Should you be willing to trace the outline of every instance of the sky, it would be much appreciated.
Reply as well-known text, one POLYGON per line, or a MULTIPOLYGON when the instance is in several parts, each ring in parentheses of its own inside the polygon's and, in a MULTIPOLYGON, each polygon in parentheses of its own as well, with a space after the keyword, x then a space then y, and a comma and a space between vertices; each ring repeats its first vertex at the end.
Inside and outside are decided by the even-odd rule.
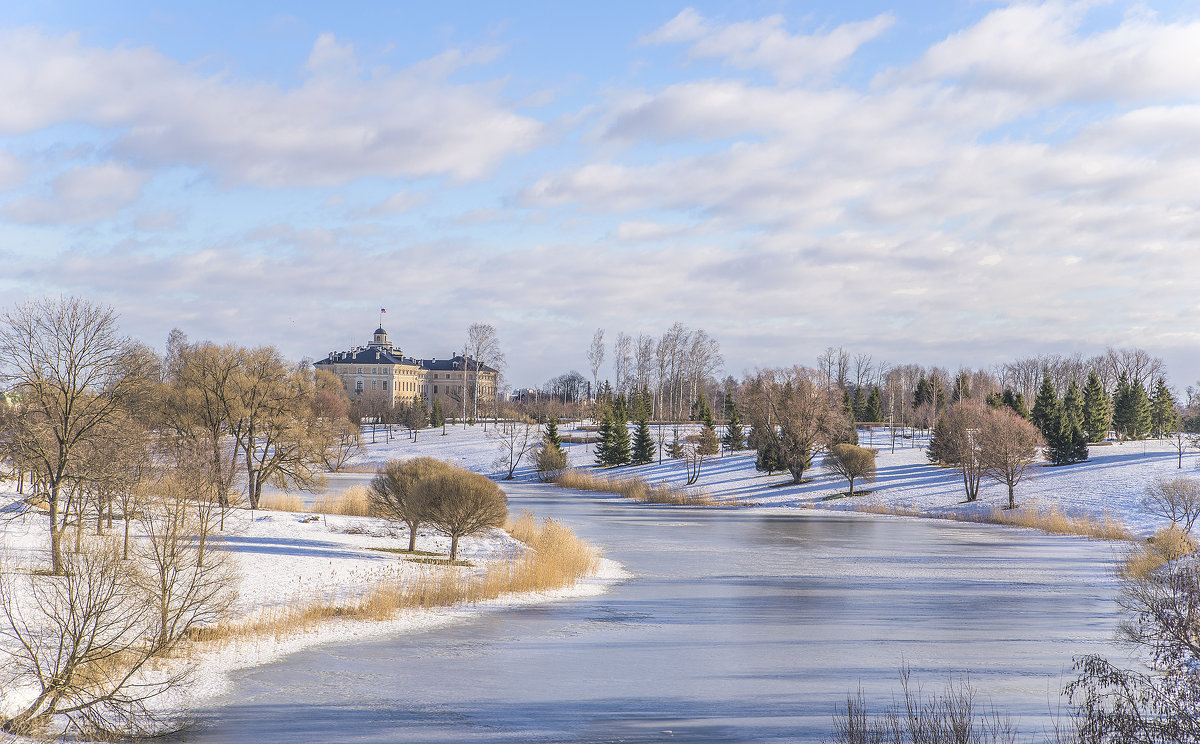
POLYGON ((492 323, 506 354, 508 384, 532 387, 573 368, 590 377, 585 351, 595 330, 659 335, 677 321, 717 337, 733 377, 758 367, 813 363, 824 348, 837 345, 883 362, 980 367, 1039 353, 1098 353, 1106 346, 1140 346, 1163 358, 1179 391, 1200 376, 1200 4, 922 2, 558 3, 289 3, 286 11, 253 2, 98 3, 49 1, 0 4, 0 284, 5 306, 44 296, 77 296, 116 307, 124 332, 158 348, 176 326, 194 340, 274 345, 296 361, 367 343, 385 307, 384 326, 405 355, 442 358, 462 349, 470 323, 492 323))

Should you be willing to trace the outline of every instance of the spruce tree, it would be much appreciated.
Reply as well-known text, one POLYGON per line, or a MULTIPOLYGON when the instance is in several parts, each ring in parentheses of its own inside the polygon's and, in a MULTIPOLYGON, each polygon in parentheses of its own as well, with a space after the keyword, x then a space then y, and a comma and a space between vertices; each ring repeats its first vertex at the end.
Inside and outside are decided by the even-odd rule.
POLYGON ((952 402, 956 403, 971 398, 970 387, 971 378, 969 372, 963 371, 956 377, 952 395, 952 402))
POLYGON ((445 422, 445 417, 440 398, 434 397, 429 417, 430 426, 435 428, 443 426, 445 422))
POLYGON ((704 456, 710 456, 719 453, 719 444, 715 429, 712 425, 703 424, 697 443, 697 453, 704 456))
POLYGON ((745 433, 743 429, 737 407, 734 405, 729 408, 728 422, 725 434, 722 441, 725 446, 732 451, 740 451, 744 449, 745 433))
POLYGON ((645 416, 638 420, 632 444, 631 463, 634 465, 651 464, 655 458, 655 445, 650 432, 648 420, 645 416))
POLYGON ((914 410, 926 404, 935 402, 932 387, 926 377, 922 374, 917 383, 914 391, 913 406, 914 410))
POLYGON ((1083 391, 1083 416, 1082 427, 1089 442, 1100 442, 1105 439, 1112 424, 1113 415, 1112 402, 1107 392, 1104 388, 1097 372, 1093 370, 1089 374, 1087 382, 1083 391))
POLYGON ((631 457, 631 447, 630 436, 625 417, 614 417, 612 424, 611 447, 608 454, 609 464, 616 466, 629 464, 631 457))
POLYGON ((611 466, 611 453, 613 445, 614 428, 609 407, 603 407, 598 432, 598 441, 595 448, 595 461, 598 466, 611 466))
POLYGON ((1144 439, 1152 430, 1152 405, 1144 387, 1140 384, 1130 384, 1132 439, 1144 439))
POLYGON ((1002 398, 1002 403, 1006 406, 1013 410, 1016 414, 1025 419, 1030 418, 1030 413, 1026 405, 1023 393, 1015 392, 1009 388, 1005 388, 1002 398))
POLYGON ((1005 405, 1003 396, 998 390, 993 392, 989 393, 985 400, 986 403, 989 407, 998 409, 1005 405))
POLYGON ((1151 400, 1152 420, 1151 430, 1156 438, 1162 438, 1176 431, 1178 425, 1177 420, 1176 402, 1170 391, 1166 386, 1164 380, 1160 376, 1156 383, 1154 393, 1151 400))
POLYGON ((1043 378, 1042 383, 1029 416, 1030 422, 1034 424, 1048 441, 1056 434, 1057 423, 1056 418, 1059 407, 1057 395, 1048 373, 1043 378))
POLYGON ((548 420, 544 437, 547 444, 557 449, 562 450, 562 443, 558 432, 556 419, 552 417, 548 420))
POLYGON ((878 423, 882 421, 882 399, 880 390, 878 386, 873 386, 870 394, 867 399, 865 415, 865 420, 869 422, 878 423))
POLYGON ((852 420, 856 422, 868 420, 865 418, 866 408, 866 400, 863 394, 863 388, 860 386, 855 388, 852 405, 852 420))
POLYGON ((1084 461, 1088 458, 1087 437, 1083 429, 1083 401, 1076 384, 1073 380, 1062 403, 1058 408, 1052 421, 1049 433, 1045 435, 1047 443, 1046 458, 1055 465, 1061 465, 1084 461))
POLYGON ((711 408, 708 403, 702 389, 698 394, 698 397, 692 406, 691 415, 692 420, 711 426, 715 426, 715 422, 711 408))

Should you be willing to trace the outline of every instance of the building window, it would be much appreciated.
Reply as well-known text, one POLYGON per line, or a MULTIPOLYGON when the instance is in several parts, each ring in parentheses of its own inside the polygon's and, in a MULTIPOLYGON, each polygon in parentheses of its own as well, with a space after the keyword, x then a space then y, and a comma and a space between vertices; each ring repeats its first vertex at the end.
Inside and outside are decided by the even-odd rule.
POLYGON ((438 390, 438 386, 434 384, 433 389, 434 394, 437 394, 438 390))
POLYGON ((356 380, 356 392, 360 394, 362 393, 364 388, 362 380, 356 380))

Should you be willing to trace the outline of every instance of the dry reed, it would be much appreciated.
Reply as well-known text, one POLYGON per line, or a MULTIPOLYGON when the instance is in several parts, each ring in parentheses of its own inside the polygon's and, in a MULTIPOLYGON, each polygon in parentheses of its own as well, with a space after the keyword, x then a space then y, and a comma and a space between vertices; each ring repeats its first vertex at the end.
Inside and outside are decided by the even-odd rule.
POLYGON ((1135 544, 1126 552, 1118 569, 1121 576, 1125 578, 1145 578, 1165 564, 1197 551, 1197 543, 1183 530, 1174 525, 1161 529, 1146 541, 1135 544))
POLYGON ((259 509, 267 510, 293 512, 301 512, 305 510, 303 500, 299 495, 287 493, 275 493, 263 495, 259 501, 259 509))
POLYGON ((366 517, 373 516, 368 493, 365 487, 356 485, 339 494, 329 494, 318 497, 311 511, 316 513, 366 517))
POLYGON ((878 501, 872 501, 855 505, 855 511, 887 515, 944 519, 954 521, 988 523, 1036 529, 1051 534, 1079 535, 1097 539, 1126 541, 1133 539, 1126 526, 1106 512, 1101 518, 1088 514, 1069 514, 1056 507, 1025 506, 1018 509, 1008 510, 995 507, 988 511, 971 513, 952 511, 922 511, 914 507, 884 504, 878 501))
POLYGON ((701 506, 713 506, 722 503, 712 498, 705 489, 691 489, 675 487, 665 483, 651 484, 636 476, 624 478, 609 477, 590 471, 571 468, 563 471, 555 478, 555 484, 562 488, 587 491, 613 493, 639 502, 661 504, 701 506))
POLYGON ((190 636, 196 643, 224 643, 243 638, 272 637, 279 639, 299 632, 310 631, 320 624, 335 619, 386 620, 401 611, 467 604, 493 599, 505 594, 559 589, 574 586, 578 580, 595 572, 599 559, 597 553, 565 526, 551 519, 538 523, 527 512, 511 524, 514 537, 529 546, 521 554, 504 560, 490 561, 482 571, 472 571, 453 566, 430 566, 415 573, 395 571, 371 587, 345 596, 296 597, 291 602, 262 609, 241 620, 226 622, 197 631, 190 636))

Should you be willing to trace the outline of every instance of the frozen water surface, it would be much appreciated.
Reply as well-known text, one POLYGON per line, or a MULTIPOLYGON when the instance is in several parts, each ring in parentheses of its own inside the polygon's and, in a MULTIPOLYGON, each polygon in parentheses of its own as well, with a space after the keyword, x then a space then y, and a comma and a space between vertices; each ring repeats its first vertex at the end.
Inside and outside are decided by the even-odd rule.
POLYGON ((940 690, 950 673, 967 673, 982 696, 1020 718, 1023 731, 1041 732, 1076 654, 1121 655, 1111 644, 1115 615, 1111 544, 978 525, 784 510, 687 509, 642 505, 534 485, 507 485, 511 508, 562 519, 633 573, 602 596, 484 614, 468 623, 358 645, 313 649, 240 675, 230 696, 202 713, 187 742, 459 742, 822 741, 829 733, 831 712, 859 684, 875 702, 887 702, 898 686, 898 667, 907 663, 927 690, 940 690))

